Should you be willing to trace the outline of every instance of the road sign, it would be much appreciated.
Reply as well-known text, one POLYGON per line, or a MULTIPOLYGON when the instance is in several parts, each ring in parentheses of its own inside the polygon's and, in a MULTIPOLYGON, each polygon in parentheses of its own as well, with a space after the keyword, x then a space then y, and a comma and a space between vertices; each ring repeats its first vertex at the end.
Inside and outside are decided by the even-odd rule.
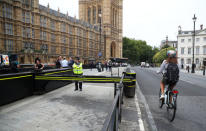
POLYGON ((99 51, 98 56, 101 57, 102 55, 101 51, 100 53, 99 51))

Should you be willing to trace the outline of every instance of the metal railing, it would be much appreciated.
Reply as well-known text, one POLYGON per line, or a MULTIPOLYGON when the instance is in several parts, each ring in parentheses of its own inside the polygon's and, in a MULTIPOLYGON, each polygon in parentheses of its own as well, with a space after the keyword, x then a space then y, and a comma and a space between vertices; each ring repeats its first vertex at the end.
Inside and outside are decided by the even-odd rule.
POLYGON ((102 131, 118 131, 119 124, 121 121, 122 116, 122 112, 123 96, 123 91, 124 87, 123 84, 123 80, 125 76, 125 74, 124 72, 122 76, 119 84, 117 88, 117 84, 115 83, 114 93, 115 97, 113 102, 112 107, 108 115, 107 116, 103 126, 102 131))

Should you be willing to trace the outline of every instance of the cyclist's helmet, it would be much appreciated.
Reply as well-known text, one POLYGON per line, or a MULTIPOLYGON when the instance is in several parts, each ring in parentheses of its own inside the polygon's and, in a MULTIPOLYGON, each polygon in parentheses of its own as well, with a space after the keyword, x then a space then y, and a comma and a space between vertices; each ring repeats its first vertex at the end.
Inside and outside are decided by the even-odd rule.
POLYGON ((177 52, 173 50, 169 50, 168 52, 167 50, 167 57, 170 58, 176 58, 177 53, 175 53, 177 52))

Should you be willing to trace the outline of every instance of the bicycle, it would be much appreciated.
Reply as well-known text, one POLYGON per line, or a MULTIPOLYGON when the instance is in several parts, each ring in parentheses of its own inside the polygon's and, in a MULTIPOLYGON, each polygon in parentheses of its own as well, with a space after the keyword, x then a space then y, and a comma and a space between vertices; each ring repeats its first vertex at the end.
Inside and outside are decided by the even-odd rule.
MULTIPOLYGON (((179 90, 174 89, 173 91, 170 86, 169 84, 167 87, 166 85, 164 91, 165 97, 164 99, 160 99, 159 102, 159 107, 162 108, 165 103, 167 107, 166 110, 167 108, 167 116, 169 121, 172 122, 174 119, 176 114, 177 104, 177 97, 179 92, 177 91, 179 90)), ((160 88, 159 95, 159 99, 161 95, 161 90, 160 88)))

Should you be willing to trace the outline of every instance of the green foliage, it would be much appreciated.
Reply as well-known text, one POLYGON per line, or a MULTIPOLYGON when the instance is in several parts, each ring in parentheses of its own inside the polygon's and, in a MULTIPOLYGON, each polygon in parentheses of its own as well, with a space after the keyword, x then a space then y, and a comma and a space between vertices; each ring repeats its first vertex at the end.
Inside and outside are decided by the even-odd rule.
POLYGON ((146 41, 132 39, 125 37, 123 39, 123 57, 125 57, 129 59, 129 63, 134 64, 136 64, 142 62, 147 62, 152 63, 152 59, 155 54, 159 51, 159 49, 155 47, 153 49, 151 46, 147 45, 146 41))
POLYGON ((166 44, 160 49, 163 49, 171 47, 172 46, 170 46, 167 44, 166 44))
POLYGON ((162 49, 153 56, 153 62, 156 63, 163 63, 161 62, 167 58, 166 54, 168 50, 176 50, 172 47, 170 47, 162 49))

